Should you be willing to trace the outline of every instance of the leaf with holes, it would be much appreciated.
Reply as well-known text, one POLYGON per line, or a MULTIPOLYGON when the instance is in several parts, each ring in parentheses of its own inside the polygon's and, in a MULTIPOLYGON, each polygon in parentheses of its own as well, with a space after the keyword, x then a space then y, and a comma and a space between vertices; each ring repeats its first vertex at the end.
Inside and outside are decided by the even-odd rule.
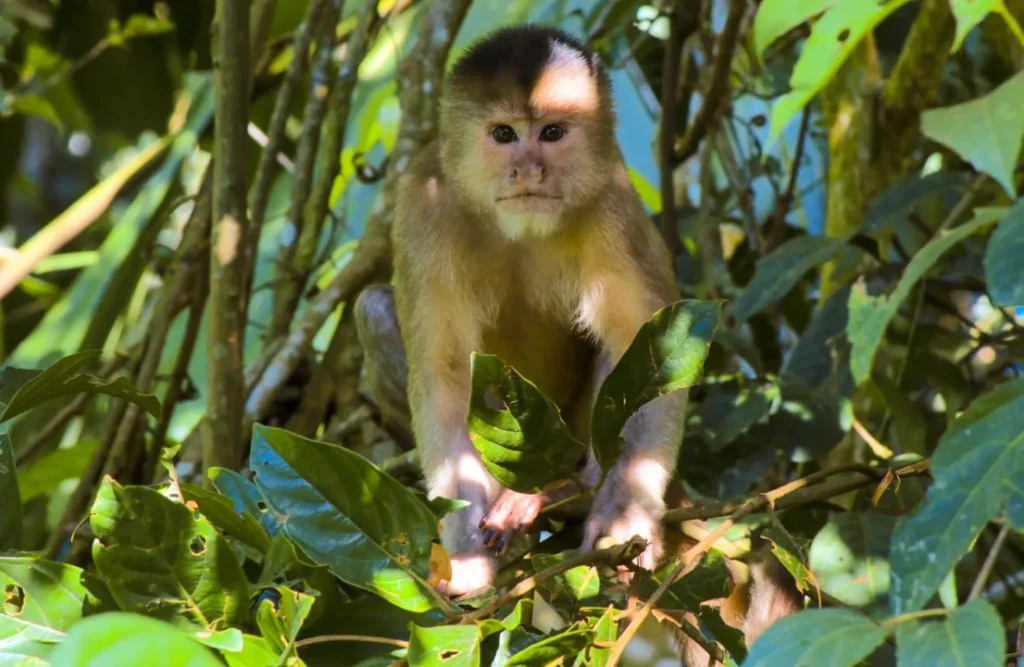
POLYGON ((264 598, 259 602, 256 613, 256 620, 262 636, 272 647, 276 654, 289 661, 298 659, 294 643, 314 603, 314 597, 283 586, 277 588, 278 596, 276 602, 268 598, 264 598))
POLYGON ((341 447, 307 439, 282 429, 256 425, 253 430, 250 466, 256 472, 255 483, 271 510, 284 517, 283 530, 313 562, 328 566, 334 574, 347 583, 371 591, 399 607, 416 613, 433 609, 436 599, 426 584, 433 540, 438 537, 438 522, 431 510, 403 485, 381 471, 364 457, 341 447))
POLYGON ((37 372, 20 369, 8 369, 2 379, 5 385, 2 393, 6 396, 13 381, 21 382, 16 391, 7 403, 0 422, 9 420, 37 406, 57 398, 82 393, 101 393, 124 399, 137 404, 159 420, 162 413, 160 402, 154 395, 141 393, 123 376, 107 383, 97 377, 78 372, 99 357, 100 351, 82 351, 59 360, 42 372, 37 372), (10 377, 9 373, 18 372, 17 377, 10 377))
POLYGON ((901 6, 907 4, 910 0, 866 0, 851 2, 839 2, 814 23, 811 34, 803 45, 799 59, 790 78, 791 91, 776 101, 771 111, 771 125, 768 142, 773 144, 793 117, 821 90, 850 55, 864 37, 868 34, 884 19, 901 6))
POLYGON ((243 516, 247 515, 259 522, 270 537, 274 538, 281 528, 281 519, 268 511, 267 505, 259 491, 253 483, 238 473, 229 469, 217 467, 211 467, 207 474, 213 486, 217 491, 233 501, 235 512, 243 516))
POLYGON ((522 493, 539 493, 550 481, 573 477, 577 463, 586 452, 586 445, 575 439, 562 419, 558 407, 532 383, 496 356, 473 353, 471 359, 471 395, 467 422, 470 438, 488 470, 503 486, 522 493), (504 409, 496 409, 488 404, 488 396, 492 394, 503 404, 504 409))
POLYGON ((65 640, 51 655, 52 664, 64 667, 134 667, 140 663, 140 656, 145 656, 144 662, 147 667, 220 667, 222 663, 211 650, 171 624, 136 614, 114 612, 89 618, 76 625, 69 631, 65 640))
POLYGON ((407 660, 410 667, 479 667, 481 660, 480 642, 481 640, 479 627, 475 624, 451 625, 425 628, 411 623, 411 629, 407 660))
POLYGON ((1020 72, 986 95, 958 105, 925 111, 921 118, 921 129, 926 136, 952 149, 976 168, 992 177, 1015 199, 1016 193, 1014 174, 1024 135, 1024 114, 1019 113, 1024 106, 1024 72, 1020 72))
POLYGON ((967 34, 991 12, 1004 10, 1003 0, 949 0, 957 25, 956 33, 951 52, 959 50, 967 34))
POLYGON ((1024 529, 1024 379, 1018 379, 1001 385, 974 401, 950 426, 941 439, 931 459, 931 469, 934 479, 923 504, 915 513, 900 520, 892 537, 891 558, 891 609, 895 615, 920 610, 930 599, 939 585, 970 547, 988 521, 1005 510, 1007 520, 1018 529, 1024 529))
POLYGON ((999 221, 1006 215, 1007 209, 1002 207, 980 207, 974 210, 974 219, 937 237, 917 252, 907 266, 897 286, 890 296, 868 296, 863 278, 852 287, 849 300, 849 316, 847 332, 852 347, 850 365, 855 381, 859 384, 870 377, 876 351, 881 342, 889 322, 918 281, 923 278, 938 260, 955 245, 978 231, 999 221))
POLYGON ((627 420, 645 404, 661 396, 695 385, 702 378, 704 362, 720 320, 722 303, 718 301, 681 300, 662 309, 642 326, 621 358, 605 379, 597 396, 591 422, 591 436, 595 457, 603 470, 609 471, 622 453, 621 431, 627 420))
POLYGON ((1001 618, 992 604, 983 599, 975 599, 954 610, 949 616, 940 620, 915 620, 898 624, 895 629, 898 663, 900 667, 931 667, 969 664, 975 667, 1001 667, 1009 663, 1005 661, 1006 639, 1001 618))
POLYGON ((90 524, 97 538, 93 545, 93 558, 98 571, 105 577, 113 595, 122 609, 167 619, 183 618, 211 629, 219 629, 238 624, 246 615, 249 590, 245 575, 227 541, 206 518, 146 487, 123 486, 107 476, 101 485, 90 514, 90 524))
POLYGON ((18 478, 16 473, 15 460, 12 441, 7 433, 0 433, 0 551, 16 547, 19 541, 22 524, 22 504, 19 492, 18 478))
POLYGON ((885 641, 889 631, 884 627, 876 624, 864 616, 851 610, 837 609, 811 609, 783 618, 772 625, 754 642, 748 655, 742 663, 742 667, 793 667, 799 665, 827 665, 831 667, 852 667, 868 656, 885 641))
POLYGON ((189 484, 180 484, 182 494, 187 506, 195 505, 199 512, 205 517, 221 532, 240 541, 260 553, 266 553, 270 545, 270 538, 260 524, 247 512, 240 514, 232 500, 218 493, 189 484))
POLYGON ((1021 262, 1024 255, 1024 199, 1020 199, 1013 205, 1005 218, 998 225, 989 241, 984 260, 985 278, 989 289, 992 302, 999 306, 1015 307, 1024 306, 1024 272, 1021 268, 1021 262))
POLYGON ((84 617, 116 607, 105 584, 93 575, 73 566, 39 559, 34 557, 0 557, 0 588, 3 592, 3 607, 0 611, 0 664, 47 664, 48 656, 69 629, 84 617))
POLYGON ((844 0, 764 0, 758 8, 752 31, 755 52, 760 58, 771 43, 794 28, 820 14, 839 2, 844 0))

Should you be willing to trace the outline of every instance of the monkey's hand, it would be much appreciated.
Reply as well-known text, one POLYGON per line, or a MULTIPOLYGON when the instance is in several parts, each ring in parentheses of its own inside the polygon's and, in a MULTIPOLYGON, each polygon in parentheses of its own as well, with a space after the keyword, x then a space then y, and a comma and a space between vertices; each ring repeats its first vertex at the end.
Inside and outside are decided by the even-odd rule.
MULTIPOLYGON (((594 549, 601 538, 609 538, 615 543, 624 543, 635 535, 647 540, 648 546, 639 556, 637 564, 645 569, 653 570, 664 550, 660 520, 665 511, 663 499, 653 497, 644 490, 633 488, 628 484, 618 482, 613 474, 597 493, 584 529, 583 549, 594 549)), ((628 579, 628 570, 621 568, 620 573, 628 579)))
POLYGON ((532 525, 542 509, 548 501, 547 494, 523 494, 504 488, 492 504, 478 526, 483 533, 484 546, 501 556, 507 553, 515 533, 527 531, 532 525))

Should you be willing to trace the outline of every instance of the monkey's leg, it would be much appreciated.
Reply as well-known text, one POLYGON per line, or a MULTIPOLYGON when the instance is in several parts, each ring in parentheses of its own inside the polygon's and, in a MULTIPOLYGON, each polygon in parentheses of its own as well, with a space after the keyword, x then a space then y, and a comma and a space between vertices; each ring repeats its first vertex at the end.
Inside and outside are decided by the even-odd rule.
POLYGON ((371 395, 380 410, 384 426, 401 440, 412 445, 410 409, 407 396, 408 362, 397 315, 394 298, 394 290, 391 285, 379 284, 366 287, 355 301, 355 319, 358 337, 364 352, 364 368, 371 395))

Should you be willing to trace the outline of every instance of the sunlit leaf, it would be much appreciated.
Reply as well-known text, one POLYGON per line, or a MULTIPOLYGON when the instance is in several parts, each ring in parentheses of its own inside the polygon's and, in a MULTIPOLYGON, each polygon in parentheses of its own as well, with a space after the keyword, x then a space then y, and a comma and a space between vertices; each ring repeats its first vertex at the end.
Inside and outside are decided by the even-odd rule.
POLYGON ((122 609, 141 612, 164 619, 185 619, 214 630, 237 624, 247 612, 248 585, 241 567, 226 540, 206 519, 148 487, 122 486, 108 477, 101 484, 90 514, 90 524, 97 538, 93 545, 93 559, 97 569, 106 579, 113 595, 122 609))
POLYGON ((825 11, 842 0, 764 0, 758 8, 752 31, 755 53, 760 57, 771 43, 797 26, 825 11))
POLYGON ((137 667, 142 656, 147 667, 217 667, 222 664, 212 651, 168 623, 136 614, 114 612, 91 617, 76 625, 69 631, 65 640, 51 655, 52 664, 64 667, 137 667))
POLYGON ((575 439, 562 419, 558 407, 531 382, 496 356, 473 353, 471 360, 471 397, 467 421, 471 440, 478 451, 485 466, 503 486, 524 493, 538 493, 550 482, 571 477, 579 460, 586 452, 586 445, 575 439), (493 393, 501 402, 505 409, 496 409, 488 405, 488 395, 493 393))
POLYGON ((1024 379, 1018 379, 999 386, 976 400, 950 425, 931 458, 931 470, 935 481, 928 490, 925 502, 914 514, 900 520, 893 535, 891 553, 891 607, 895 615, 919 610, 927 603, 941 582, 966 552, 987 522, 1005 509, 1007 518, 1017 529, 1024 529, 1024 379))
POLYGON ((939 258, 959 242, 980 230, 1002 219, 1006 214, 1005 207, 975 208, 974 219, 937 237, 916 253, 906 268, 897 286, 889 296, 872 296, 867 293, 863 279, 853 286, 849 300, 849 319, 846 332, 852 345, 850 367, 858 385, 870 376, 875 354, 881 342, 889 322, 918 281, 925 276, 939 258))
POLYGON ((38 639, 53 635, 34 626, 62 633, 86 615, 113 608, 113 602, 105 584, 93 575, 71 565, 42 560, 36 557, 0 557, 0 588, 4 593, 2 613, 0 613, 0 641, 4 642, 26 631, 38 639), (4 618, 17 618, 19 623, 3 622, 4 618))
POLYGON ((474 623, 462 625, 450 625, 426 628, 412 624, 407 659, 410 667, 480 667, 480 630, 474 623))
POLYGON ((753 644, 741 667, 790 667, 820 665, 832 667, 851 667, 872 653, 887 638, 888 630, 856 612, 847 609, 834 608, 806 610, 775 622, 753 644))
POLYGON ((95 440, 82 440, 69 447, 58 449, 48 453, 31 462, 18 475, 22 502, 26 503, 34 498, 54 490, 58 485, 66 480, 79 478, 92 460, 99 442, 95 440))
POLYGON ((620 456, 622 446, 621 431, 627 420, 645 404, 663 395, 692 386, 702 378, 705 359, 721 316, 721 302, 682 300, 660 310, 641 328, 617 364, 604 380, 597 397, 591 421, 591 436, 595 457, 604 470, 609 470, 620 456))
POLYGON ((946 618, 939 620, 913 620, 896 625, 897 660, 900 667, 960 667, 968 664, 974 667, 1001 667, 1005 666, 1006 640, 1002 621, 994 607, 985 599, 975 599, 956 609, 946 618))
POLYGON ((833 514, 826 525, 815 535, 809 550, 809 564, 822 590, 848 605, 855 607, 876 618, 885 618, 888 612, 887 601, 890 583, 890 547, 892 532, 896 522, 895 518, 873 512, 833 514))
POLYGON ((337 446, 310 440, 284 430, 258 425, 253 429, 250 465, 256 473, 255 482, 270 508, 286 519, 283 530, 314 562, 327 565, 335 575, 350 584, 369 590, 402 608, 412 611, 426 611, 434 605, 426 587, 432 541, 437 538, 438 521, 429 508, 405 487, 354 452, 337 446))
POLYGON ((558 660, 576 654, 592 643, 594 636, 594 631, 584 623, 577 623, 561 632, 554 634, 534 643, 524 650, 514 654, 506 664, 510 667, 520 666, 522 667, 557 664, 558 660))
POLYGON ((921 129, 926 136, 952 149, 976 168, 994 178, 1013 198, 1017 195, 1013 177, 1024 136, 1024 116, 1019 112, 1024 106, 1024 72, 1020 72, 986 95, 958 105, 925 111, 921 118, 921 129))
POLYGON ((263 637, 273 648, 277 654, 295 656, 295 649, 293 645, 314 603, 314 597, 285 587, 278 587, 279 596, 276 602, 265 598, 260 601, 256 614, 257 624, 263 637))
POLYGON ((1021 263, 1024 256, 1024 198, 1017 201, 997 227, 989 241, 984 260, 985 277, 992 302, 999 306, 1024 306, 1024 272, 1021 268, 1021 263))
POLYGON ((957 25, 955 38, 951 50, 955 51, 959 50, 967 34, 987 16, 990 12, 995 11, 1003 6, 1003 0, 949 0, 957 25))

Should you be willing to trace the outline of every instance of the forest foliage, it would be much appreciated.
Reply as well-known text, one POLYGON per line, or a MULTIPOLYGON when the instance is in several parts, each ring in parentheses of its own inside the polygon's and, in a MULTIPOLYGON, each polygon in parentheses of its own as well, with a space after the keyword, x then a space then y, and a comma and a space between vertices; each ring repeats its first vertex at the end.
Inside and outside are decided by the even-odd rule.
MULTIPOLYGON (((15 0, 0 4, 0 524, 1 665, 207 665, 266 667, 273 665, 616 665, 677 661, 673 632, 696 637, 718 663, 751 667, 1024 665, 1024 65, 1024 1, 1012 0, 515 1, 343 0, 89 3, 15 0), (632 413, 659 395, 688 388, 691 396, 676 483, 689 499, 668 511, 663 524, 690 545, 625 586, 615 573, 644 547, 639 541, 581 553, 579 523, 551 513, 543 533, 516 541, 494 588, 454 602, 435 591, 451 567, 438 539, 438 521, 461 503, 425 495, 409 439, 367 392, 351 304, 365 286, 390 280, 389 232, 397 176, 436 133, 436 107, 445 67, 472 41, 498 26, 531 21, 556 25, 589 41, 611 72, 623 151, 633 182, 672 253, 683 299, 653 316, 602 386, 589 442, 606 472, 621 453, 620 429, 632 413), (806 609, 775 624, 749 647, 713 604, 733 591, 735 568, 758 552, 779 560, 804 594, 806 609)), ((529 494, 566 476, 588 445, 573 438, 552 401, 499 357, 474 353, 467 425, 486 466, 503 485, 529 494), (490 390, 501 395, 503 410, 483 400, 490 390)))

